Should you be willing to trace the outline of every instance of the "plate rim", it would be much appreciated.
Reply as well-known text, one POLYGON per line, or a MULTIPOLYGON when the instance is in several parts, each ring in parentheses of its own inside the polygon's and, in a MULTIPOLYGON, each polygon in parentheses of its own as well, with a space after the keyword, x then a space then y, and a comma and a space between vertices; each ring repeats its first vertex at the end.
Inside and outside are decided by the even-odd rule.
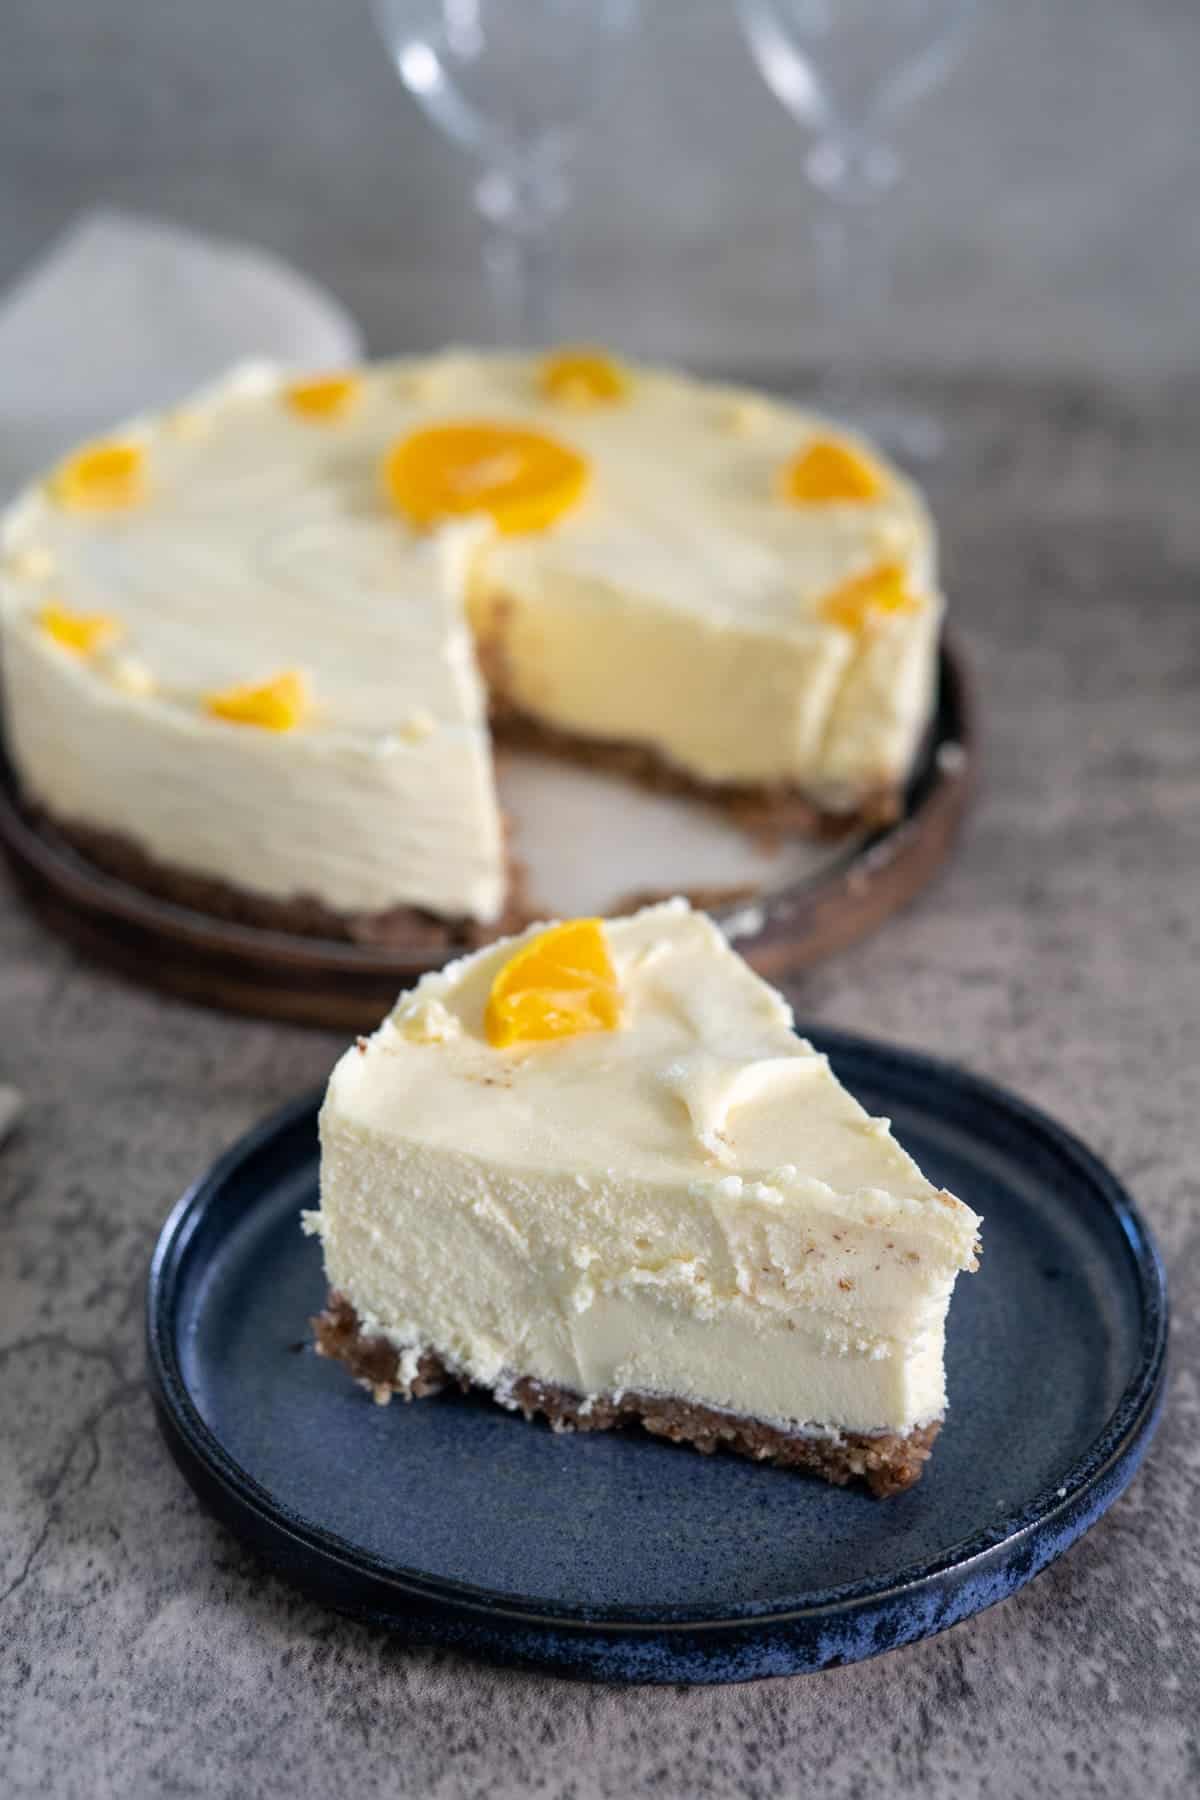
MULTIPOLYGON (((696 1604, 681 1607, 601 1608, 542 1600, 523 1604, 519 1597, 400 1566, 309 1520, 275 1497, 228 1453, 193 1401, 178 1358, 174 1322, 175 1305, 190 1240, 232 1173, 277 1138, 295 1129, 318 1110, 324 1089, 312 1090, 292 1100, 238 1138, 176 1202, 158 1236, 146 1286, 147 1364, 156 1413, 172 1453, 204 1503, 212 1504, 197 1482, 216 1483, 226 1503, 221 1513, 233 1527, 244 1513, 351 1578, 379 1585, 396 1601, 438 1608, 461 1624, 608 1639, 691 1639, 713 1644, 874 1611, 938 1589, 953 1574, 964 1580, 1018 1551, 1035 1534, 1059 1534, 1056 1546, 1012 1586, 1019 1586, 1077 1539, 1117 1496, 1135 1472, 1160 1416, 1169 1326, 1169 1300, 1164 1265, 1153 1234, 1125 1185, 1078 1137, 1043 1111, 994 1081, 919 1050, 818 1025, 803 1028, 833 1060, 858 1055, 903 1066, 912 1079, 946 1082, 1033 1132, 1074 1165, 1116 1221, 1129 1259, 1142 1314, 1137 1362, 1101 1431, 1061 1475, 1056 1487, 1041 1489, 1013 1511, 921 1562, 906 1565, 883 1580, 866 1578, 815 1591, 801 1606, 756 1601, 720 1617, 696 1604)), ((381 1599, 375 1607, 348 1605, 346 1610, 389 1617, 381 1599)))

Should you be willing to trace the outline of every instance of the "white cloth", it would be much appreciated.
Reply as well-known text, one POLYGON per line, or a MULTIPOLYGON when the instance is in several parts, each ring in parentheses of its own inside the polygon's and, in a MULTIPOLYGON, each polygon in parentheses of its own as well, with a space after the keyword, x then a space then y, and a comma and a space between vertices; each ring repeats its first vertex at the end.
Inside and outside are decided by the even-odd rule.
POLYGON ((0 497, 66 449, 72 442, 147 407, 166 406, 215 376, 241 356, 266 355, 298 368, 322 369, 354 361, 361 353, 361 333, 345 310, 314 283, 266 252, 103 209, 82 215, 0 300, 0 497))

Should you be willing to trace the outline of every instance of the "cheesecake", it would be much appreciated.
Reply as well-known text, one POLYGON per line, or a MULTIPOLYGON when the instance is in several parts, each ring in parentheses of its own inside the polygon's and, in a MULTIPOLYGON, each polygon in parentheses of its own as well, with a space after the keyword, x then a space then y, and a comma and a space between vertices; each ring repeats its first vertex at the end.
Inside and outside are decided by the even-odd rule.
POLYGON ((960 1200, 927 1180, 881 1118, 870 1117, 794 1027, 788 1004, 735 953, 713 922, 678 899, 621 919, 535 926, 427 976, 335 1066, 321 1113, 320 1206, 302 1221, 320 1239, 329 1294, 315 1340, 379 1401, 431 1395, 451 1383, 485 1390, 505 1407, 583 1431, 631 1423, 706 1451, 720 1448, 893 1494, 918 1479, 945 1413, 944 1322, 957 1274, 976 1267, 980 1219, 960 1200))
POLYGON ((828 834, 895 814, 931 710, 941 609, 934 530, 919 492, 865 441, 780 400, 587 351, 524 356, 450 352, 300 380, 269 364, 245 365, 183 406, 134 420, 76 451, 17 497, 0 522, 0 652, 7 747, 27 807, 108 869, 203 910, 322 935, 395 941, 439 931, 449 949, 496 935, 518 916, 494 768, 496 744, 530 744, 705 799, 761 826, 828 834))

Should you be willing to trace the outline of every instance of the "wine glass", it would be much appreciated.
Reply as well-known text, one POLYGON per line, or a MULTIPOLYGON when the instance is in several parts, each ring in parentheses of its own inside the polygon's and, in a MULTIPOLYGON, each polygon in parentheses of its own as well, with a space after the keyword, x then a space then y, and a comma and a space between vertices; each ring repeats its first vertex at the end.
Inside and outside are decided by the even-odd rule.
POLYGON ((569 166, 582 123, 599 108, 617 63, 619 46, 633 24, 637 0, 372 0, 375 18, 402 83, 447 136, 473 152, 484 166, 473 193, 485 229, 484 264, 498 342, 529 346, 549 342, 555 314, 556 226, 569 201, 569 166))
POLYGON ((812 137, 803 170, 821 202, 817 258, 831 318, 838 322, 843 347, 820 385, 819 404, 858 423, 896 453, 921 462, 940 454, 944 434, 936 421, 893 405, 870 404, 858 362, 865 325, 882 311, 887 295, 888 260, 879 215, 881 202, 899 180, 902 165, 892 135, 899 118, 948 74, 958 56, 976 0, 738 0, 739 23, 767 86, 812 137))

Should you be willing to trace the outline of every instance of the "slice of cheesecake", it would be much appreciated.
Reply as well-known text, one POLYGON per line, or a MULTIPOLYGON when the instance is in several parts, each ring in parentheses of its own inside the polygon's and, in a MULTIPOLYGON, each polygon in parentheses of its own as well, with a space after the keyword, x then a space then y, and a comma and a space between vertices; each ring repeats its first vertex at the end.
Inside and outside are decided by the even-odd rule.
POLYGON ((567 1428, 598 1429, 633 1420, 666 1437, 811 1469, 840 1484, 858 1476, 886 1495, 917 1480, 944 1413, 943 1326, 956 1274, 976 1267, 978 1216, 926 1180, 881 1119, 870 1118, 793 1027, 789 1006, 742 961, 707 918, 675 900, 624 919, 536 927, 424 978, 370 1039, 360 1039, 335 1068, 322 1113, 321 1205, 304 1223, 321 1236, 331 1297, 316 1326, 318 1348, 342 1361, 377 1400, 431 1394, 450 1380, 489 1389, 501 1403, 567 1428))

